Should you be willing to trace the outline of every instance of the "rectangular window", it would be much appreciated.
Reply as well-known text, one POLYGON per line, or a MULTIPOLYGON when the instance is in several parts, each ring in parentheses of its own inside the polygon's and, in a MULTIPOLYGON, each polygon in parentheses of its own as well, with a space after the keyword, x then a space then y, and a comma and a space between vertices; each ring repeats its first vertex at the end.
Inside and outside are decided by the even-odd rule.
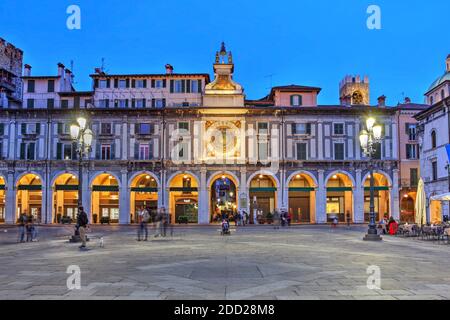
POLYGON ((138 88, 145 88, 145 85, 144 80, 136 80, 135 83, 135 87, 138 88))
POLYGON ((298 95, 292 95, 291 98, 291 106, 301 106, 302 104, 302 96, 298 95))
POLYGON ((125 80, 119 80, 118 85, 118 86, 120 89, 124 89, 127 88, 127 81, 125 80))
POLYGON ((27 152, 26 159, 29 160, 35 160, 35 143, 28 143, 27 146, 27 152))
POLYGON ((54 107, 54 99, 47 99, 47 108, 49 109, 53 109, 54 107))
POLYGON ((110 160, 111 158, 111 145, 107 144, 102 144, 101 147, 101 159, 104 160, 110 160))
POLYGON ((382 150, 381 143, 374 143, 373 148, 374 146, 375 151, 373 157, 373 159, 376 159, 381 160, 382 154, 382 150))
POLYGON ((407 132, 409 139, 409 141, 416 141, 417 139, 417 124, 407 124, 407 132))
POLYGON ((307 144, 305 143, 298 143, 297 146, 297 160, 307 160, 307 144))
POLYGON ((163 80, 161 79, 157 79, 159 80, 155 80, 155 88, 163 88, 163 80))
POLYGON ((335 143, 334 146, 334 159, 337 160, 344 160, 344 144, 342 143, 335 143))
POLYGON ((152 133, 152 125, 148 123, 142 123, 138 125, 138 134, 145 135, 151 135, 152 133))
POLYGON ((27 85, 28 83, 28 89, 27 87, 28 91, 26 92, 30 93, 34 93, 35 91, 35 80, 28 80, 27 85))
POLYGON ((191 84, 191 92, 194 93, 199 93, 199 85, 198 81, 192 81, 191 84))
POLYGON ((178 125, 178 129, 181 130, 189 132, 189 122, 179 122, 178 125))
POLYGON ((297 135, 310 135, 311 133, 311 124, 309 123, 299 123, 295 124, 292 124, 292 134, 297 135))
POLYGON ((100 99, 99 102, 99 107, 102 108, 108 108, 109 106, 109 100, 107 99, 100 99))
POLYGON ((260 161, 267 161, 268 159, 268 143, 266 142, 259 142, 258 145, 258 157, 260 161))
POLYGON ((417 187, 418 183, 418 169, 416 168, 411 168, 410 171, 410 183, 411 187, 417 187))
POLYGON ((432 164, 432 180, 435 181, 438 179, 438 174, 437 161, 433 161, 432 164))
POLYGON ((55 85, 55 81, 53 80, 48 80, 48 90, 46 90, 50 93, 54 92, 55 85))
POLYGON ((101 126, 101 134, 105 135, 109 135, 112 134, 112 127, 111 123, 102 123, 101 126))
POLYGON ((155 99, 155 107, 157 108, 161 108, 165 107, 164 102, 165 102, 164 99, 155 99))
POLYGON ((406 158, 409 159, 418 159, 418 145, 416 144, 406 144, 406 158))
POLYGON ((334 135, 344 135, 344 124, 340 123, 335 123, 334 126, 334 135))
POLYGON ((174 83, 175 84, 174 91, 176 93, 182 93, 183 91, 182 80, 175 80, 174 83))
POLYGON ((34 109, 34 99, 27 99, 27 108, 30 109, 34 109))
POLYGON ((63 109, 67 109, 69 106, 68 100, 61 100, 61 108, 63 109))
POLYGON ((64 144, 63 147, 63 159, 65 160, 69 160, 73 159, 72 150, 72 145, 68 144, 64 144))
POLYGON ((269 127, 268 123, 258 123, 258 134, 263 135, 267 135, 268 133, 268 125, 269 127))
POLYGON ((126 99, 117 99, 119 100, 115 100, 115 107, 118 108, 124 108, 128 107, 128 100, 126 99))
POLYGON ((139 99, 135 101, 135 106, 138 108, 144 108, 145 106, 145 99, 139 99))
POLYGON ((107 87, 107 80, 100 80, 99 83, 99 88, 102 89, 106 89, 107 87))
POLYGON ((150 158, 150 148, 149 144, 140 144, 139 147, 139 159, 142 160, 149 160, 150 158))

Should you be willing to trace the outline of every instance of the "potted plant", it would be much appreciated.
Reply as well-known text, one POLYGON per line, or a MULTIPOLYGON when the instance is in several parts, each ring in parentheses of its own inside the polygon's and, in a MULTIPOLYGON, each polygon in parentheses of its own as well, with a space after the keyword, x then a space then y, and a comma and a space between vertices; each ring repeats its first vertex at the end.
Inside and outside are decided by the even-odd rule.
POLYGON ((93 215, 93 223, 96 224, 98 220, 98 216, 95 212, 93 215))
POLYGON ((180 224, 185 223, 183 224, 188 224, 188 217, 186 216, 179 216, 178 219, 178 223, 180 224))
POLYGON ((62 215, 63 214, 59 213, 57 215, 57 223, 60 224, 62 220, 62 215))
POLYGON ((273 222, 273 214, 269 212, 266 217, 266 221, 268 224, 272 224, 273 222))
POLYGON ((108 216, 103 216, 105 217, 101 217, 100 222, 102 225, 105 224, 109 224, 110 222, 110 217, 108 216))
POLYGON ((68 216, 63 216, 61 219, 61 223, 64 224, 71 224, 72 222, 72 218, 68 216))

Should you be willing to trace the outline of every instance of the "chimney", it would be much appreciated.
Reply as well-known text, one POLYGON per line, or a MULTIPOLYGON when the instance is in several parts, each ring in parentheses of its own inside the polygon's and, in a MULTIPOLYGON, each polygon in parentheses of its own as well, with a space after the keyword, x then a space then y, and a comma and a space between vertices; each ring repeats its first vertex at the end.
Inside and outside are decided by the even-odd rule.
POLYGON ((450 53, 447 57, 446 62, 446 71, 449 72, 450 72, 450 53))
POLYGON ((70 69, 65 69, 65 80, 66 84, 65 91, 68 92, 72 91, 72 85, 73 75, 70 69))
POLYGON ((24 67, 24 76, 28 77, 31 76, 31 71, 32 67, 28 64, 25 64, 24 67))
POLYGON ((62 79, 64 76, 64 71, 65 67, 62 63, 58 63, 58 77, 59 75, 62 79))
POLYGON ((166 74, 173 74, 173 70, 174 70, 173 66, 169 64, 166 64, 165 66, 166 70, 166 74))
POLYGON ((378 100, 378 107, 386 107, 386 97, 387 96, 383 95, 379 97, 378 100))
POLYGON ((405 97, 404 104, 410 104, 411 103, 411 99, 409 97, 405 97))

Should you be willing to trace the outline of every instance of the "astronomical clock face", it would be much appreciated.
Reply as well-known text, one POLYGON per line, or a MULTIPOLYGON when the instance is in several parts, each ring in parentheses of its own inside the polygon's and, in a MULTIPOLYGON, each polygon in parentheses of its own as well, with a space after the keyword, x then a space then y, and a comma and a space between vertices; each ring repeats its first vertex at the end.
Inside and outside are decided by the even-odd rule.
POLYGON ((241 125, 240 121, 207 121, 205 130, 206 134, 205 140, 206 142, 206 152, 208 158, 223 159, 223 160, 236 158, 240 156, 240 129, 241 125))

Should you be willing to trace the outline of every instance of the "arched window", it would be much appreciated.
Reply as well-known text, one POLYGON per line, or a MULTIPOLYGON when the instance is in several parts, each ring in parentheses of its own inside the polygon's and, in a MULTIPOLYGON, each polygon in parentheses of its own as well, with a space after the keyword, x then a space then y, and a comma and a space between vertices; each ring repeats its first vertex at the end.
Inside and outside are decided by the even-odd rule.
POLYGON ((437 147, 437 141, 436 132, 434 129, 431 133, 431 145, 433 149, 437 147))
POLYGON ((290 98, 291 102, 291 106, 301 106, 302 104, 302 96, 300 95, 292 95, 290 98))

